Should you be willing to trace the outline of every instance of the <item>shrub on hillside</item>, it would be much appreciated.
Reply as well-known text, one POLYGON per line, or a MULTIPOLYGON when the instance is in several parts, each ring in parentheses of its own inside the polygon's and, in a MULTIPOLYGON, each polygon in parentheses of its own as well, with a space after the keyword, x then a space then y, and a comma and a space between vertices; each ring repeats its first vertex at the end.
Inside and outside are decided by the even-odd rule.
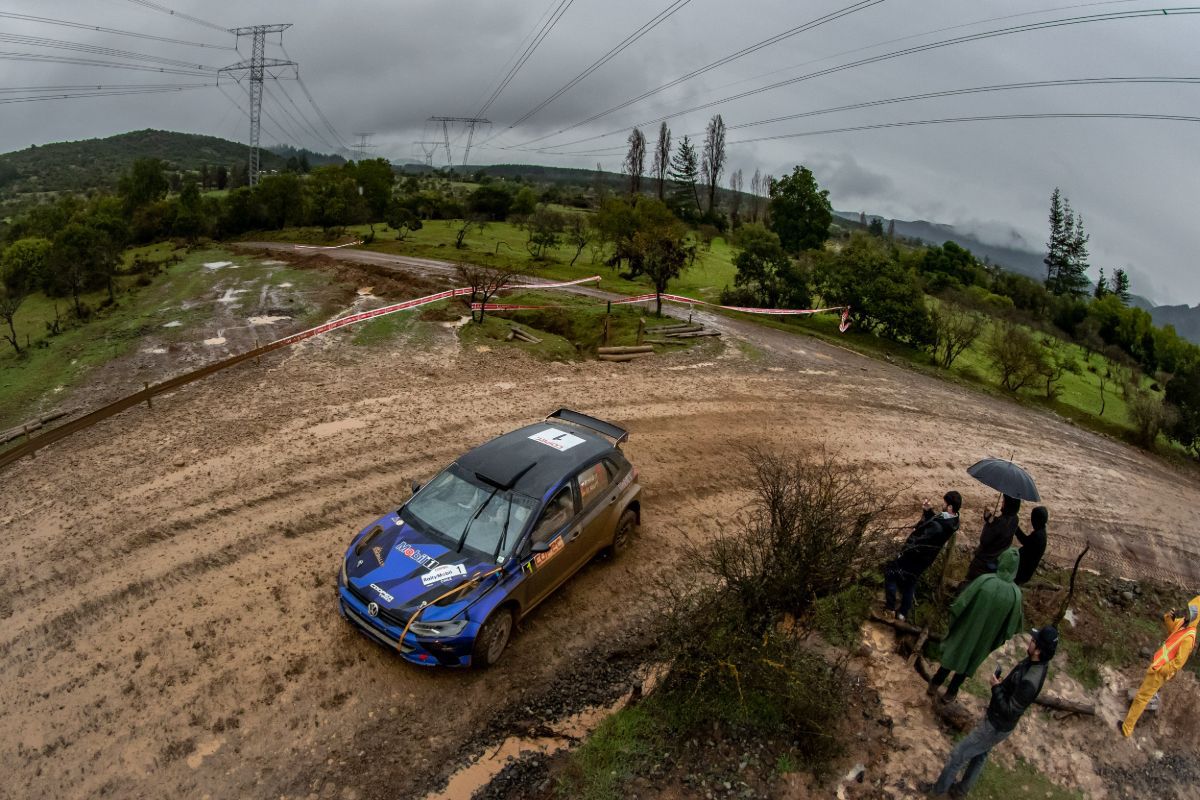
POLYGON ((1151 392, 1132 386, 1126 391, 1126 399, 1130 420, 1135 426, 1137 442, 1144 447, 1151 448, 1161 432, 1171 427, 1177 421, 1178 415, 1174 408, 1170 406, 1151 392))
POLYGON ((1014 394, 1023 388, 1034 384, 1047 370, 1047 357, 1044 349, 1025 328, 1011 323, 994 326, 985 346, 985 352, 992 363, 1001 386, 1014 394))

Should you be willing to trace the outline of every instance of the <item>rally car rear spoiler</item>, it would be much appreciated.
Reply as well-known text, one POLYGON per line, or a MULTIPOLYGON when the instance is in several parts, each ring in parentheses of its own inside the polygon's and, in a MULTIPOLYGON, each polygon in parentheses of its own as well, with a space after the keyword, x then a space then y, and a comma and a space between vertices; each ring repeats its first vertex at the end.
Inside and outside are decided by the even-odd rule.
POLYGON ((618 446, 628 439, 629 432, 611 423, 565 408, 561 408, 547 416, 546 420, 556 419, 582 426, 608 437, 613 438, 618 446))

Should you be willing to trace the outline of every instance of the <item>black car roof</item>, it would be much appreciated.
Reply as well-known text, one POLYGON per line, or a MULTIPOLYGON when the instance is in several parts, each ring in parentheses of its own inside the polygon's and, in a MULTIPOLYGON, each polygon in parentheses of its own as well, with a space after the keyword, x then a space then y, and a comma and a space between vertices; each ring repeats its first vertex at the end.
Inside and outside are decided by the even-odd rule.
POLYGON ((456 461, 458 465, 483 480, 506 489, 511 488, 532 498, 541 499, 546 492, 590 461, 615 449, 610 441, 582 427, 557 420, 527 426, 500 436, 471 450, 456 461))

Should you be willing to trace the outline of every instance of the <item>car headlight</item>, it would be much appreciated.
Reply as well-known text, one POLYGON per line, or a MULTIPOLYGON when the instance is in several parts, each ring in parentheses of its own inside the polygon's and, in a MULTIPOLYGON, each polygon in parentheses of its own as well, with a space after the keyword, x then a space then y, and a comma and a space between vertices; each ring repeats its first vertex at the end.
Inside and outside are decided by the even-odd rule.
POLYGON ((456 636, 461 633, 467 624, 467 620, 451 620, 438 622, 414 622, 409 629, 416 635, 424 637, 441 637, 456 636))

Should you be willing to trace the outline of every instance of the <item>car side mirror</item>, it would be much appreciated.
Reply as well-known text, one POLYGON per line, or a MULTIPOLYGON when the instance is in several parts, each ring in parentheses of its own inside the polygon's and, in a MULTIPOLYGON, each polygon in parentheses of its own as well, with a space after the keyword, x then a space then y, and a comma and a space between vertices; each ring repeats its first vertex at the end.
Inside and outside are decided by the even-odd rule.
POLYGON ((542 541, 534 543, 530 549, 530 553, 536 554, 549 552, 550 548, 550 543, 542 541))
POLYGON ((422 483, 414 479, 411 483, 411 489, 413 496, 422 488, 422 483))

